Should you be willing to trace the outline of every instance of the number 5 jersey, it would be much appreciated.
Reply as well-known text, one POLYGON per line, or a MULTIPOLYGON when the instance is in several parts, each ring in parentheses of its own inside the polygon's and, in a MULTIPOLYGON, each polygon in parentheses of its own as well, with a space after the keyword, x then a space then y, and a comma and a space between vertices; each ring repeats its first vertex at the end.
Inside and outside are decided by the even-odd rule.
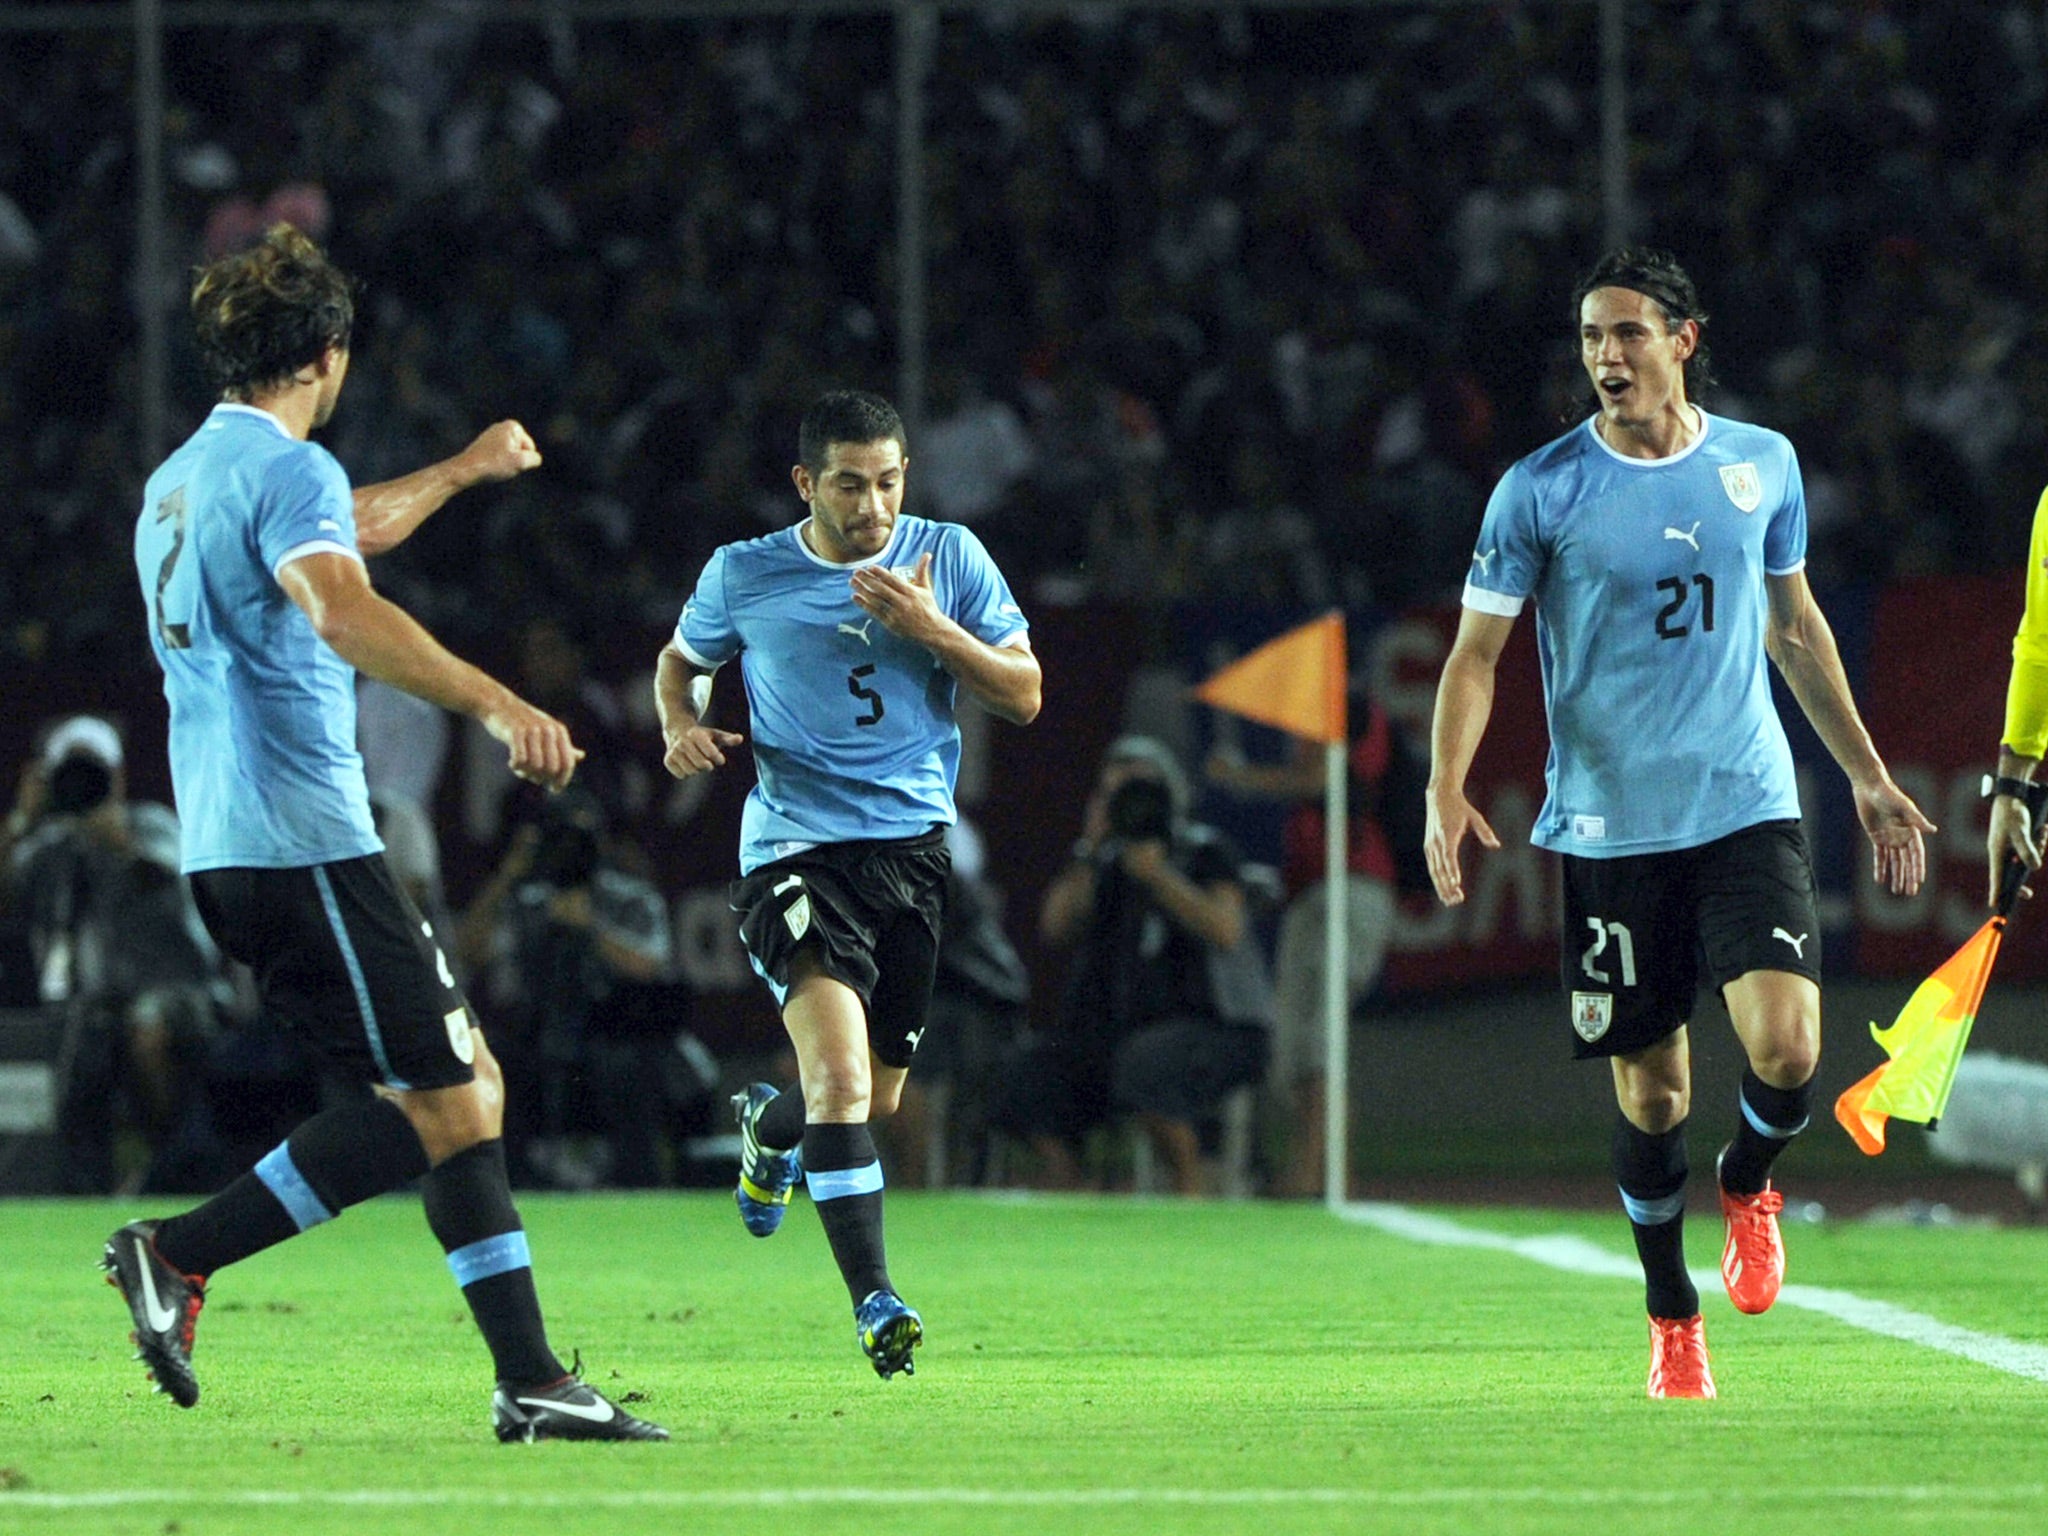
POLYGON ((960 753, 955 681, 924 646, 895 636, 853 602, 851 576, 860 566, 880 564, 911 580, 924 554, 932 555, 931 583, 938 609, 978 639, 995 646, 1023 643, 1028 627, 1000 572, 974 533, 960 525, 901 515, 885 550, 865 561, 838 564, 821 559, 802 541, 799 525, 717 549, 706 564, 677 624, 677 646, 692 663, 709 671, 738 656, 748 701, 757 781, 742 812, 740 873, 820 843, 909 837, 955 821, 954 789, 960 753))

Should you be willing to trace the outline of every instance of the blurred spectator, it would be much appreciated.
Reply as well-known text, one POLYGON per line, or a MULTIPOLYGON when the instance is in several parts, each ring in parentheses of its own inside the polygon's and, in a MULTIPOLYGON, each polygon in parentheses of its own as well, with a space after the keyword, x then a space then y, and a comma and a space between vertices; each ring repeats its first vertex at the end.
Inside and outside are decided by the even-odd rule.
POLYGON ((934 374, 927 418, 917 433, 915 486, 928 505, 927 515, 947 521, 973 524, 1000 513, 1005 496, 1035 465, 1033 449, 1020 416, 1007 402, 988 396, 979 378, 947 369, 934 374))
POLYGON ((216 1009, 230 998, 217 950, 203 927, 180 869, 179 823, 167 806, 126 799, 123 739, 113 725, 97 716, 73 716, 45 731, 36 757, 22 770, 16 800, 0 837, 5 916, 25 934, 40 1004, 61 1010, 64 1028, 57 1072, 62 1163, 70 1194, 132 1193, 149 1186, 188 1120, 201 1116, 206 1053, 221 1024, 216 1009), (130 1135, 140 1140, 140 1158, 130 1157, 123 1144, 130 1135))
POLYGON ((491 1039, 515 1098, 507 1107, 505 1134, 514 1173, 560 1188, 588 1188, 602 1182, 636 1188, 669 1182, 677 1140, 705 1127, 718 1068, 687 1028, 687 990, 670 982, 671 942, 665 906, 659 892, 607 846, 602 809, 592 796, 574 789, 550 799, 538 819, 518 828, 498 868, 460 920, 456 950, 471 974, 481 976, 493 1018, 505 1021, 491 1039))
POLYGON ((1047 942, 1073 951, 1056 1033, 1025 1040, 1005 1056, 989 1112, 993 1126, 1029 1142, 1054 1188, 1079 1183, 1078 1144, 1091 1128, 1131 1114, 1170 1168, 1176 1192, 1203 1192, 1201 1129, 1231 1090, 1259 1082, 1265 1065, 1272 1008, 1270 981, 1249 920, 1241 860, 1218 831, 1188 819, 1189 786, 1170 750, 1151 738, 1131 736, 1111 744, 1088 802, 1073 860, 1044 892, 1040 928, 1047 942))

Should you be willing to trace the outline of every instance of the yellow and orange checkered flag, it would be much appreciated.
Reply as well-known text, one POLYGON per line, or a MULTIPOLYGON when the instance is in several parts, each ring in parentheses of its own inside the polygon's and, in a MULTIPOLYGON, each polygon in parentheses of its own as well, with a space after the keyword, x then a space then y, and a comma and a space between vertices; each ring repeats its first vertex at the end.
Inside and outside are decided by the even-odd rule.
POLYGON ((1899 1118, 1934 1127, 1944 1110, 2008 920, 2001 915, 1992 917, 1962 947, 1918 987, 1890 1027, 1870 1026, 1873 1037, 1891 1058, 1841 1094, 1835 1104, 1835 1116, 1865 1153, 1874 1156, 1885 1150, 1887 1119, 1899 1118))
POLYGON ((1213 675, 1193 692, 1204 703, 1311 740, 1342 744, 1347 738, 1346 686, 1347 662, 1344 614, 1336 610, 1265 643, 1213 675))
MULTIPOLYGON (((1866 1154, 1876 1156, 1885 1149, 1887 1119, 1898 1118, 1924 1124, 1932 1131, 1946 1109, 1958 1067, 2004 935, 2029 873, 2016 857, 2007 856, 1992 915, 1969 940, 1918 987, 1889 1028, 1871 1025, 1872 1036, 1892 1058, 1839 1095, 1834 1115, 1866 1154)), ((2027 794, 2030 824, 2048 800, 2048 786, 2027 794)))

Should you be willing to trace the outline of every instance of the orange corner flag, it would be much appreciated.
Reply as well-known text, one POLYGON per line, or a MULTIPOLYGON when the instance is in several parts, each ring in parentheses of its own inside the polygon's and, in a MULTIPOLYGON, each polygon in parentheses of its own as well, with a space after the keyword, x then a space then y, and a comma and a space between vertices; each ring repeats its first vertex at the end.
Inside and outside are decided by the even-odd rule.
POLYGON ((1213 675, 1194 690, 1194 697, 1208 704, 1311 740, 1340 744, 1347 739, 1346 694, 1347 663, 1345 621, 1342 612, 1334 611, 1269 641, 1213 675))
POLYGON ((1864 1153, 1874 1156, 1884 1151, 1887 1118, 1895 1117, 1933 1126, 1943 1112, 2002 938, 2006 919, 1995 916, 1918 987, 1889 1028, 1871 1025, 1872 1035, 1892 1058, 1842 1093, 1835 1103, 1835 1115, 1864 1153))

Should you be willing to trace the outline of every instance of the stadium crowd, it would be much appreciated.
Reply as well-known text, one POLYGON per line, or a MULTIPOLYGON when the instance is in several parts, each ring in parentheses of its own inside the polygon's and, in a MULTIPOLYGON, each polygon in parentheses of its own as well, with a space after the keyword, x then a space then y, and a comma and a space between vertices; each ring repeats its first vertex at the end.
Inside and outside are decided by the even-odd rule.
MULTIPOLYGON (((931 394, 915 457, 930 510, 969 521, 1037 599, 1399 604, 1455 590, 1482 498, 1499 468, 1553 432, 1577 385, 1558 293, 1601 238, 1596 12, 1590 5, 1472 5, 1316 11, 1089 9, 1063 20, 990 9, 941 17, 927 85, 931 394)), ((361 480, 459 444, 476 421, 511 413, 534 425, 552 472, 502 497, 486 530, 431 531, 379 578, 458 641, 542 608, 573 626, 635 614, 654 628, 715 544, 787 520, 785 424, 820 379, 895 380, 894 28, 888 17, 515 25, 451 4, 379 24, 175 29, 167 37, 170 304, 187 268, 287 216, 321 237, 368 285, 357 392, 328 439, 361 480)), ((2037 7, 1987 0, 1940 8, 1747 0, 1637 17, 1628 72, 1637 234, 1676 248, 1698 275, 1728 361, 1721 407, 1786 429, 1806 457, 1818 580, 1983 568, 2017 548, 2039 474, 2048 380, 2026 296, 2048 279, 2048 154, 2036 129, 2048 98, 2048 27, 2037 7)), ((125 556, 136 488, 132 42, 117 29, 5 35, 10 77, 37 82, 0 103, 0 481, 13 493, 0 578, 0 650, 25 658, 110 640, 132 648, 125 556)), ((207 404, 194 359, 177 353, 173 434, 207 404)))

